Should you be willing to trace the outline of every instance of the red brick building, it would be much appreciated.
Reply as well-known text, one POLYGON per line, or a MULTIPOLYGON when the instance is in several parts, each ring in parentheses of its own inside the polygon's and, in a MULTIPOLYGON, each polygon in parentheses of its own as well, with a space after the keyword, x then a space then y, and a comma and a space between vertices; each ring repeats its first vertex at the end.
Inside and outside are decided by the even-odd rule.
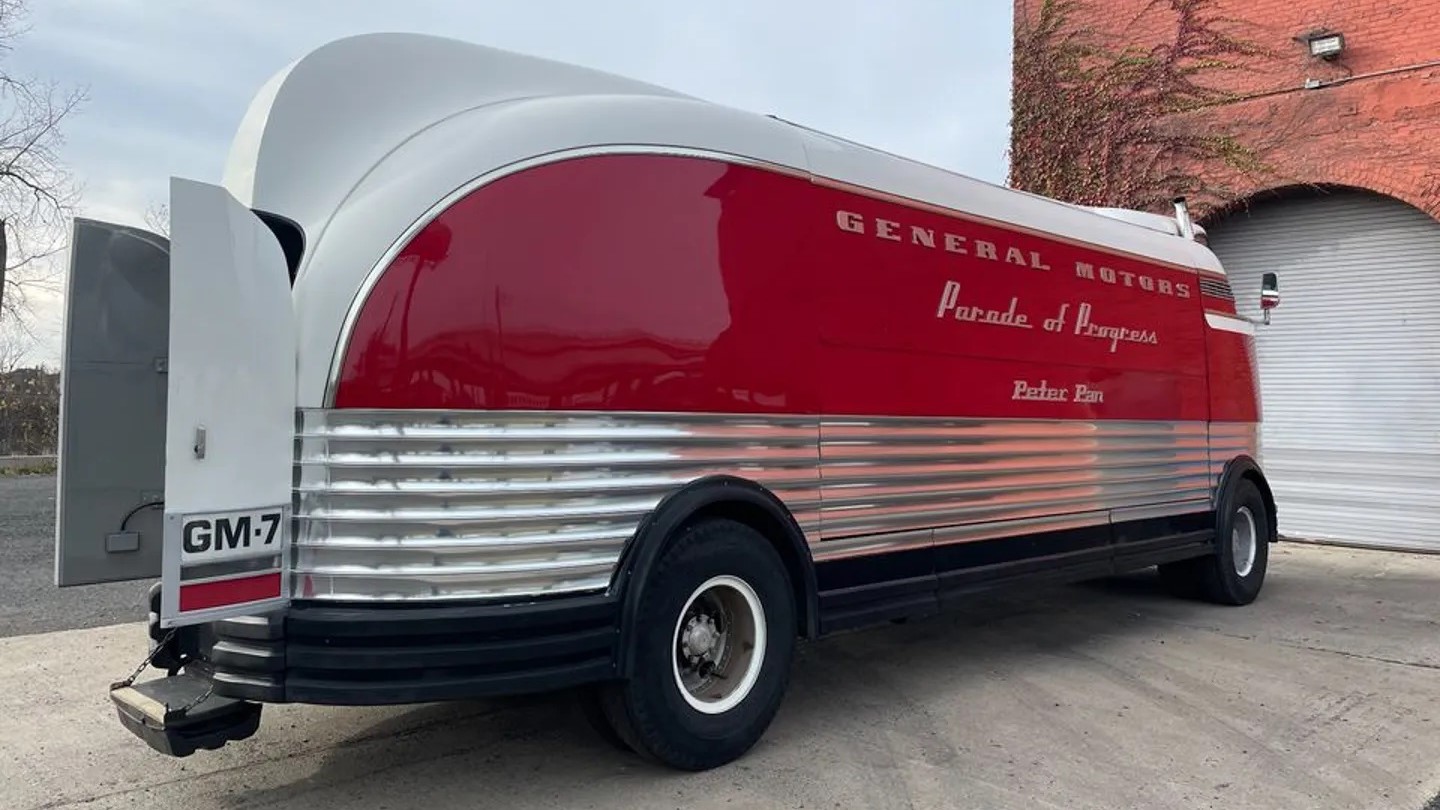
MULTIPOLYGON (((1210 120, 1250 143, 1263 144, 1263 160, 1275 171, 1268 180, 1241 186, 1241 200, 1205 218, 1210 245, 1229 270, 1240 310, 1257 316, 1259 275, 1269 270, 1279 273, 1283 302, 1271 325, 1256 328, 1264 413, 1264 461, 1277 491, 1281 534, 1334 541, 1440 550, 1440 222, 1440 0, 1207 0, 1206 16, 1231 19, 1226 29, 1272 53, 1224 76, 1226 89, 1241 93, 1241 100, 1206 112, 1210 120)), ((1139 46, 1173 41, 1175 16, 1166 2, 1145 13, 1150 0, 1089 0, 1076 23, 1139 46)), ((1015 0, 1017 26, 1037 12, 1044 0, 1015 0)))
MULTIPOLYGON (((1215 116, 1235 124, 1242 135, 1257 126, 1278 129, 1289 145, 1266 155, 1283 181, 1359 187, 1392 196, 1440 218, 1440 140, 1435 137, 1440 118, 1440 0, 1211 0, 1206 15, 1234 19, 1233 34, 1275 52, 1276 58, 1255 61, 1226 77, 1226 89, 1244 94, 1244 100, 1215 111, 1215 116), (1312 57, 1305 36, 1329 31, 1343 36, 1343 50, 1332 58, 1312 57)), ((1174 16, 1164 5, 1145 14, 1151 0, 1090 0, 1078 22, 1133 44, 1151 45, 1173 36, 1174 16)), ((1043 0, 1016 0, 1016 19, 1035 12, 1043 0)))

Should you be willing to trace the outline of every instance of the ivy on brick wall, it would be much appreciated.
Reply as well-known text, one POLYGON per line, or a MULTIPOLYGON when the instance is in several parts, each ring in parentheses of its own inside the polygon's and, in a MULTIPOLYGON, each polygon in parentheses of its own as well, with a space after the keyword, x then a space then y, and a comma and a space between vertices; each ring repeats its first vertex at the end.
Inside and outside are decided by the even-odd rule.
POLYGON ((1165 15, 1164 35, 1156 45, 1126 43, 1082 24, 1094 7, 1085 0, 1040 0, 1037 11, 1017 9, 1009 183, 1012 187, 1078 204, 1164 211, 1176 196, 1188 197, 1198 211, 1229 202, 1240 195, 1231 189, 1269 171, 1259 146, 1205 113, 1235 98, 1223 88, 1224 77, 1264 50, 1227 32, 1233 25, 1213 12, 1214 0, 1151 0, 1141 15, 1165 15))

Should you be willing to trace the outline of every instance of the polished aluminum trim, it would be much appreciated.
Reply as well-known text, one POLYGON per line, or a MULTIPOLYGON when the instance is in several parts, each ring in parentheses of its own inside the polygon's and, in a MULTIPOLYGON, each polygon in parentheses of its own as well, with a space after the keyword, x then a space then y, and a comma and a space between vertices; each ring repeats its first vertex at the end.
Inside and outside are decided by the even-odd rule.
POLYGON ((1208 426, 1210 454, 1211 494, 1212 500, 1218 496, 1218 486, 1219 480, 1230 460, 1242 455, 1247 455, 1259 462, 1261 458, 1260 435, 1260 425, 1256 423, 1226 422, 1214 422, 1208 426))
POLYGON ((1175 213, 1175 220, 1180 236, 1191 241, 1196 240, 1196 226, 1190 213, 1185 197, 1178 197, 1173 202, 1175 213))
POLYGON ((1210 499, 1190 500, 1113 510, 1110 514, 1110 523, 1120 523, 1209 512, 1214 508, 1210 499))
POLYGON ((600 590, 608 586, 620 554, 643 518, 666 496, 694 480, 713 474, 737 475, 762 484, 784 501, 811 540, 818 539, 820 492, 817 418, 658 414, 303 410, 296 459, 294 568, 295 594, 314 599, 463 599, 600 590))
POLYGON ((1209 497, 1209 458, 1205 423, 1032 420, 947 420, 912 418, 861 420, 828 419, 821 423, 822 498, 821 533, 823 539, 860 534, 882 534, 950 525, 997 523, 1108 510, 1209 497))
POLYGON ((934 544, 939 546, 988 540, 1047 532, 1103 526, 1110 522, 1109 512, 1096 511, 991 523, 954 526, 936 529, 933 533, 934 544))
POLYGON ((1207 326, 1213 329, 1251 336, 1256 335, 1256 328, 1254 324, 1244 318, 1230 314, 1211 311, 1206 311, 1205 316, 1207 326))
POLYGON ((826 541, 813 548, 813 558, 818 562, 896 552, 931 546, 937 546, 1021 536, 1037 533, 1106 525, 1111 520, 1108 512, 1100 511, 1014 520, 942 527, 922 530, 859 536, 826 541))
POLYGON ((1234 302, 1235 298, 1228 278, 1218 277, 1202 277, 1198 284, 1202 295, 1234 302))
POLYGON ((1181 422, 781 417, 764 415, 302 410, 297 442, 293 590, 300 598, 356 600, 484 598, 602 590, 608 587, 621 553, 644 517, 669 493, 708 474, 736 475, 766 486, 789 507, 818 561, 881 554, 925 545, 974 541, 1208 510, 1224 462, 1251 450, 1258 435, 1256 424, 1181 422))
POLYGON ((1024 536, 1038 533, 1097 527, 1129 521, 1201 513, 1211 510, 1210 500, 1191 500, 1179 502, 1109 511, 1096 511, 1031 518, 949 526, 923 530, 858 536, 826 541, 813 548, 813 558, 818 562, 896 552, 931 546, 939 546, 1024 536))
POLYGON ((812 547, 812 557, 816 562, 820 562, 890 553, 925 547, 933 544, 933 530, 926 529, 917 531, 857 536, 826 541, 812 547))
POLYGON ((263 665, 263 662, 280 660, 284 658, 284 650, 278 646, 246 641, 239 641, 227 638, 217 641, 212 648, 212 653, 219 653, 234 657, 242 657, 251 662, 247 668, 263 665))
POLYGON ((206 677, 213 683, 233 687, 239 690, 269 690, 277 688, 278 684, 279 672, 269 678, 264 675, 242 675, 232 671, 221 669, 210 673, 206 677))
POLYGON ((425 211, 396 238, 369 271, 353 297, 337 335, 327 380, 323 402, 325 407, 333 407, 344 357, 348 349, 360 312, 381 276, 410 241, 422 230, 459 201, 483 187, 526 170, 571 159, 608 155, 664 155, 716 160, 738 165, 762 168, 796 177, 808 177, 809 173, 796 168, 755 158, 717 150, 655 144, 611 144, 561 149, 512 162, 483 173, 460 185, 425 211))

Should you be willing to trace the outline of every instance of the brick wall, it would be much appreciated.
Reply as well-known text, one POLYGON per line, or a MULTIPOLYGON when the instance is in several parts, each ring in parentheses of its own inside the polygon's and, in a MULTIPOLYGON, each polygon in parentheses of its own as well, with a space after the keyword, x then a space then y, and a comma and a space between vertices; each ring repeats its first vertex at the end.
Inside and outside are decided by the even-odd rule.
MULTIPOLYGON (((1237 187, 1245 195, 1293 184, 1330 184, 1361 187, 1399 198, 1440 218, 1440 0, 1212 0, 1211 15, 1229 20, 1224 29, 1275 52, 1222 77, 1216 83, 1246 96, 1244 100, 1205 112, 1259 148, 1277 175, 1261 183, 1240 183, 1237 187), (1294 38, 1322 27, 1345 34, 1345 51, 1332 63, 1309 56, 1307 46, 1294 38), (1304 89, 1307 78, 1327 83, 1319 89, 1304 89)), ((1148 45, 1162 42, 1174 19, 1166 3, 1146 13, 1150 0, 1089 0, 1077 22, 1127 44, 1148 45)), ((1017 24, 1039 8, 1042 0, 1014 0, 1017 24)))

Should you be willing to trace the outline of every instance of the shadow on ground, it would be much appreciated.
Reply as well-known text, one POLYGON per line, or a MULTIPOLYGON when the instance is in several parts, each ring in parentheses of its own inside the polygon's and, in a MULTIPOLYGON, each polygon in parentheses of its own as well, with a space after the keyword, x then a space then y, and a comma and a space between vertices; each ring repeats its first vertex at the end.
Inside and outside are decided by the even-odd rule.
MULTIPOLYGON (((1028 694, 1009 674, 1089 658, 1115 636, 1154 639, 1191 623, 1222 625, 1254 613, 1176 600, 1163 593, 1154 574, 1147 573, 976 599, 962 612, 854 632, 802 646, 785 706, 764 740, 746 759, 708 774, 676 774, 609 747, 589 729, 570 693, 525 699, 422 707, 376 724, 320 756, 316 766, 301 779, 231 796, 232 806, 343 807, 361 797, 382 807, 386 799, 426 806, 490 806, 615 806, 673 800, 674 806, 717 805, 705 798, 719 784, 735 806, 806 806, 806 783, 825 794, 826 783, 848 797, 844 806, 891 806, 910 794, 902 758, 921 768, 947 769, 956 779, 995 780, 986 770, 995 744, 982 729, 967 732, 931 706, 957 699, 1053 700, 1054 695, 1028 694), (755 776, 771 782, 782 774, 789 789, 766 788, 744 799, 755 776), (868 773, 862 781, 836 771, 858 764, 868 773), (400 774, 405 790, 391 789, 400 774)), ((1325 585, 1292 577, 1272 579, 1256 612, 1287 601, 1294 591, 1325 585)), ((1075 729, 1051 728, 1063 744, 1075 729)), ((1024 767, 1014 757, 1005 769, 1024 767)))

